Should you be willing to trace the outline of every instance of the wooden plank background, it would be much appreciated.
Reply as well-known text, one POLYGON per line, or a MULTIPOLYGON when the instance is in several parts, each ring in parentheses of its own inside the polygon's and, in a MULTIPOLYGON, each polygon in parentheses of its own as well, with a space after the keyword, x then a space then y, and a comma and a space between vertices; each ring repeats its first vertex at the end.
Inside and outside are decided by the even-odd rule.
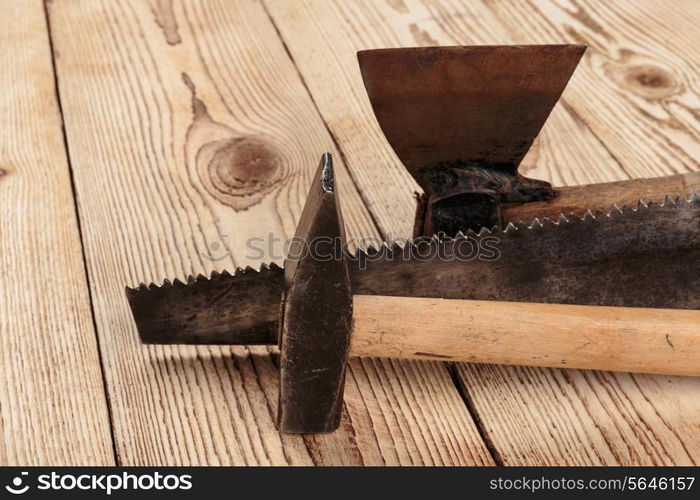
POLYGON ((699 170, 698 84, 700 4, 683 0, 670 9, 653 0, 631 1, 371 0, 118 0, 0 0, 5 15, 0 24, 3 130, 0 140, 0 225, 2 276, 0 295, 0 464, 171 464, 696 464, 700 459, 700 383, 697 379, 563 370, 365 359, 351 361, 341 431, 325 436, 280 436, 275 430, 277 358, 268 348, 165 346, 140 346, 123 293, 124 286, 251 264, 246 239, 291 236, 321 152, 333 151, 349 236, 394 239, 410 235, 416 186, 386 143, 374 119, 361 82, 355 52, 361 49, 395 46, 577 42, 591 46, 564 95, 523 164, 523 173, 566 185, 699 170), (240 150, 255 161, 231 162, 240 150))
POLYGON ((9 2, 3 0, 0 6, 4 18, 0 24, 0 111, 3 121, 0 136, 0 464, 24 464, 109 465, 114 463, 107 408, 93 323, 69 171, 55 90, 47 26, 41 1, 9 2))

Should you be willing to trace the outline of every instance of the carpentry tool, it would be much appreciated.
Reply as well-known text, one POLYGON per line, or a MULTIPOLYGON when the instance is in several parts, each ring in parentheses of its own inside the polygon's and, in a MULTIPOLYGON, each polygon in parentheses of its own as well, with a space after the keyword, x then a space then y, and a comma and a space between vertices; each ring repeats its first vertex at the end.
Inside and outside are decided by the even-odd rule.
POLYGON ((418 240, 347 254, 338 251, 344 248, 344 227, 334 186, 330 153, 323 157, 297 228, 297 241, 323 243, 325 259, 307 252, 284 266, 268 265, 166 283, 127 289, 127 296, 143 343, 240 344, 278 344, 281 348, 279 429, 284 432, 328 432, 339 425, 346 357, 350 354, 700 375, 700 268, 700 198, 694 193, 700 186, 700 174, 559 189, 520 177, 516 168, 563 89, 583 49, 571 46, 398 49, 359 53, 363 73, 379 123, 398 154, 425 191, 416 216, 418 240), (401 126, 426 128, 405 141, 399 132, 401 126), (436 135, 430 125, 441 121, 430 113, 440 113, 448 125, 436 135), (404 118, 392 122, 391 107, 404 118), (433 85, 406 83, 411 77, 433 85), (510 106, 495 104, 503 95, 510 106), (526 130, 518 129, 518 115, 526 130), (502 113, 498 120, 488 114, 502 113))

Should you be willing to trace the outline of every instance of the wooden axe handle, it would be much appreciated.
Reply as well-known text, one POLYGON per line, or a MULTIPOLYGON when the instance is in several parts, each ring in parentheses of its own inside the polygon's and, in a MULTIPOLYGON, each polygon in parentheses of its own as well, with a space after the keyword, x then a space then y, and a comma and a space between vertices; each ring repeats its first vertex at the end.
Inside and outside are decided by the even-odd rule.
POLYGON ((680 375, 700 375, 700 311, 484 301, 355 295, 350 354, 356 356, 388 357, 568 368, 575 368, 680 375))
POLYGON ((692 172, 683 174, 654 178, 630 180, 579 186, 556 187, 554 200, 544 202, 536 202, 504 204, 502 208, 502 215, 504 222, 532 221, 536 218, 547 217, 556 220, 561 213, 568 215, 573 212, 581 217, 587 208, 592 211, 601 210, 607 213, 611 208, 613 201, 620 207, 626 206, 635 207, 640 199, 649 202, 661 203, 667 195, 673 199, 679 196, 687 198, 694 192, 700 192, 700 172, 692 172))

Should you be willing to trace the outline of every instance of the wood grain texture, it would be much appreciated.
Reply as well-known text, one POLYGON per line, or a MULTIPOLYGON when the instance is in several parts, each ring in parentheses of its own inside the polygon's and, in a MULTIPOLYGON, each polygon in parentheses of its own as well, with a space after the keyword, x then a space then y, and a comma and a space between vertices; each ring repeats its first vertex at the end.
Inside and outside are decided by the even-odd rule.
POLYGON ((349 355, 531 366, 590 369, 657 374, 700 376, 700 336, 696 328, 700 323, 700 311, 692 310, 596 306, 402 297, 355 295, 353 301, 353 325, 349 355))
MULTIPOLYGON (((403 217, 412 211, 411 191, 415 188, 383 139, 366 99, 354 54, 355 50, 395 46, 591 41, 571 34, 573 20, 545 22, 537 2, 426 1, 358 1, 354 2, 307 0, 292 3, 281 0, 265 0, 266 6, 347 161, 347 165, 384 234, 396 231, 404 236, 410 233, 410 224, 403 217), (546 29, 525 31, 530 25, 546 25, 546 29), (387 188, 402 194, 384 196, 387 188), (498 16, 509 17, 508 28, 498 16)), ((514 368, 480 365, 456 365, 462 390, 481 424, 499 464, 692 464, 700 461, 700 404, 698 380, 692 379, 531 368, 514 368)), ((691 27, 677 33, 654 21, 643 35, 623 20, 627 15, 640 16, 644 8, 624 2, 610 24, 606 18, 591 23, 593 12, 609 10, 596 1, 585 5, 562 2, 564 13, 573 11, 581 26, 606 27, 606 36, 600 36, 582 63, 520 169, 524 174, 563 185, 620 180, 634 176, 656 176, 696 168, 690 159, 698 144, 696 140, 697 117, 692 108, 694 93, 685 91, 666 101, 639 99, 639 88, 617 87, 614 94, 600 87, 612 86, 589 68, 600 65, 599 50, 619 50, 611 36, 642 39, 654 49, 655 59, 677 66, 672 76, 688 90, 695 77, 697 62, 687 35, 691 27), (673 56, 663 46, 667 43, 676 50, 673 56), (637 105, 631 113, 630 99, 637 105)), ((667 15, 656 6, 657 20, 667 15)))
POLYGON ((606 146, 621 165, 631 176, 650 176, 677 173, 700 169, 700 122, 698 118, 698 100, 700 96, 700 58, 694 49, 700 42, 700 9, 695 1, 674 2, 673 6, 652 0, 607 2, 597 0, 537 1, 528 0, 516 3, 498 0, 484 0, 518 43, 545 43, 549 41, 585 43, 589 45, 588 55, 568 96, 568 101, 606 146))
POLYGON ((108 412, 90 306, 80 240, 54 82, 49 42, 42 1, 3 0, 0 5, 3 16, 0 23, 0 110, 3 126, 0 135, 0 354, 0 465, 109 465, 114 463, 108 412))
POLYGON ((473 401, 482 420, 486 435, 497 452, 498 461, 507 464, 549 465, 656 464, 694 464, 697 460, 697 437, 699 406, 697 396, 697 378, 622 374, 611 372, 568 370, 459 364, 457 368, 463 389, 473 401))
MULTIPOLYGON (((140 346, 123 291, 125 285, 171 278, 261 262, 247 245, 254 236, 270 244, 269 235, 291 237, 321 153, 335 147, 262 5, 251 1, 158 2, 52 1, 48 4, 62 104, 74 171, 97 325, 112 408, 117 451, 121 464, 357 464, 490 463, 491 459, 446 368, 439 364, 358 360, 351 363, 341 430, 335 434, 311 437, 279 435, 275 429, 278 373, 275 356, 266 348, 245 348, 140 346)), ((349 237, 377 236, 376 228, 345 169, 342 156, 336 154, 335 167, 349 237)), ((264 253, 278 262, 284 257, 279 241, 264 253)))

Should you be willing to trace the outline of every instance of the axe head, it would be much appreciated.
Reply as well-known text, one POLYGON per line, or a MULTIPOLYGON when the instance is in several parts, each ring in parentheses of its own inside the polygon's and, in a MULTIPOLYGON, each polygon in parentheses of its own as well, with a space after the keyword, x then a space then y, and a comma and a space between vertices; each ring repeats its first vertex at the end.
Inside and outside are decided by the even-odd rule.
POLYGON ((307 198, 285 266, 285 287, 280 314, 279 344, 281 352, 278 427, 282 433, 317 433, 330 432, 338 428, 341 416, 346 363, 349 351, 352 313, 352 292, 348 269, 344 256, 345 244, 344 226, 334 184, 331 153, 325 153, 322 158, 307 198))
POLYGON ((367 50, 358 52, 359 64, 367 92, 378 122, 388 141, 406 168, 424 190, 416 220, 415 236, 429 236, 441 231, 453 236, 459 231, 501 225, 501 203, 543 201, 553 198, 553 191, 548 183, 524 177, 518 173, 518 167, 560 96, 585 50, 581 45, 518 45, 510 46, 423 47, 367 50))

